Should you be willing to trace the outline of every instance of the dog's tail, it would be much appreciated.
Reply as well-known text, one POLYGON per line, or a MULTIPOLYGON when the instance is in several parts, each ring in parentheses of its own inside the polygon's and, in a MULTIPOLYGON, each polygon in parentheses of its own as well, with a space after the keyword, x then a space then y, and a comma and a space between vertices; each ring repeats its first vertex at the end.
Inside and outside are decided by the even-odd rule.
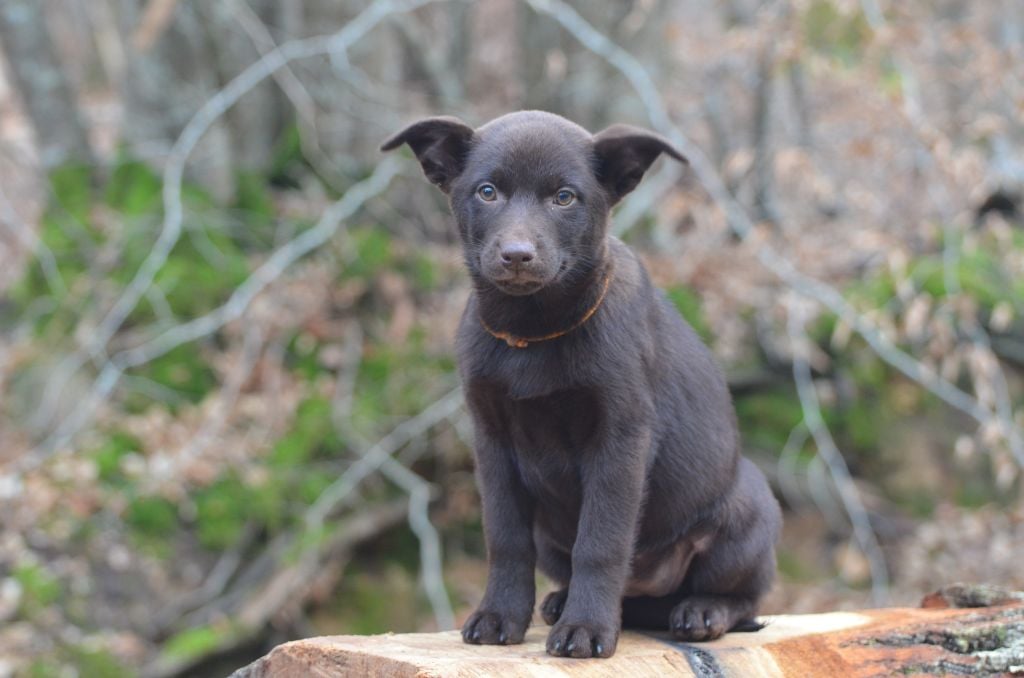
POLYGON ((757 632, 764 628, 768 624, 760 622, 753 619, 746 619, 738 622, 730 629, 730 632, 757 632))

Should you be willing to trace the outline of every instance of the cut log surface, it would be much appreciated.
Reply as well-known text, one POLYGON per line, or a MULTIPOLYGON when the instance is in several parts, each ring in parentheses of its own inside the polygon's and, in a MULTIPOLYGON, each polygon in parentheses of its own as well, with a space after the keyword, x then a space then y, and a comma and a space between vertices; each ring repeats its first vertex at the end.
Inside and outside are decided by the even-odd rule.
POLYGON ((662 634, 623 633, 613 658, 581 660, 551 657, 545 653, 546 627, 532 627, 523 644, 511 646, 480 646, 464 644, 458 632, 309 638, 280 645, 260 660, 235 672, 231 678, 360 676, 381 677, 457 677, 500 676, 504 678, 551 676, 629 678, 647 676, 753 676, 836 676, 931 675, 1024 676, 1024 595, 987 587, 952 587, 926 598, 923 608, 893 608, 860 612, 764 617, 765 628, 755 633, 732 633, 710 643, 679 643, 662 634), (984 607, 956 607, 964 604, 984 607))

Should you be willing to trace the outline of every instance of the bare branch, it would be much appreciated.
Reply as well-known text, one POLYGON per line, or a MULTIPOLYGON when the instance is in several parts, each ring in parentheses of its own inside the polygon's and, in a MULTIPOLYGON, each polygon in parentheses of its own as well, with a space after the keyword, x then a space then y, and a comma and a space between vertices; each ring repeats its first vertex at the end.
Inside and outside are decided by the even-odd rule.
MULTIPOLYGON (((319 135, 316 102, 303 83, 291 68, 286 65, 272 75, 296 110, 301 124, 299 137, 300 147, 304 156, 316 170, 324 181, 333 181, 339 172, 318 142, 319 135)), ((249 36, 260 55, 265 56, 277 48, 273 37, 256 12, 243 0, 228 0, 228 5, 243 28, 249 36)))
MULTIPOLYGON (((182 184, 187 160, 202 138, 221 115, 258 84, 292 61, 323 55, 344 55, 348 49, 391 14, 411 10, 437 0, 376 0, 337 33, 287 42, 268 53, 236 77, 207 101, 191 119, 171 148, 163 176, 163 194, 164 216, 161 232, 148 255, 123 293, 85 345, 61 361, 47 387, 47 394, 60 393, 72 377, 87 362, 102 354, 108 342, 150 287, 157 272, 162 268, 181 234, 183 221, 182 184)), ((112 373, 101 373, 100 379, 112 387, 116 380, 112 373)))
POLYGON ((441 542, 439 534, 429 518, 429 503, 431 496, 431 485, 391 457, 386 457, 381 466, 381 471, 409 494, 409 509, 408 518, 410 526, 420 542, 420 558, 421 578, 440 631, 455 628, 454 613, 444 585, 441 552, 441 542))
POLYGON ((361 481, 378 469, 393 454, 412 439, 424 433, 438 423, 454 415, 462 405, 461 389, 456 388, 414 417, 403 422, 373 446, 341 476, 323 491, 306 515, 307 528, 315 531, 321 527, 324 521, 361 481))
POLYGON ((203 454, 209 445, 224 427, 227 418, 245 383, 249 378, 258 359, 264 340, 260 326, 256 322, 248 323, 244 337, 241 357, 228 376, 225 385, 217 397, 213 412, 203 421, 195 435, 191 436, 185 446, 175 457, 173 462, 161 473, 154 472, 146 479, 147 483, 159 483, 167 478, 162 477, 188 468, 189 464, 203 454))
POLYGON ((836 446, 822 416, 807 357, 809 340, 805 333, 806 311, 800 303, 790 303, 789 308, 787 327, 793 348, 793 374, 804 415, 804 422, 815 441, 820 458, 824 461, 853 527, 855 537, 870 566, 872 583, 872 597, 875 603, 881 605, 888 600, 889 575, 884 556, 843 456, 836 446))
POLYGON ((179 0, 152 0, 147 5, 134 34, 132 38, 132 45, 136 51, 145 52, 151 49, 172 22, 174 13, 179 0))
MULTIPOLYGON (((925 161, 935 169, 940 183, 952 188, 949 171, 941 165, 933 149, 939 131, 925 119, 917 84, 919 80, 907 60, 896 53, 893 58, 895 68, 899 74, 902 91, 902 113, 917 135, 918 161, 925 161)), ((938 206, 944 225, 943 264, 943 279, 947 296, 956 296, 962 292, 959 274, 960 236, 955 226, 954 212, 948 196, 951 191, 944 190, 932 183, 928 183, 928 192, 934 204, 938 206)), ((1024 439, 1015 423, 1013 407, 1005 375, 998 360, 994 358, 987 362, 985 371, 995 391, 996 413, 1002 437, 1008 442, 1011 452, 1020 467, 1024 469, 1024 439)), ((888 22, 876 0, 861 0, 861 6, 871 28, 877 32, 888 28, 888 22)), ((966 329, 976 351, 992 355, 991 339, 978 322, 971 322, 966 329)), ((983 426, 987 423, 979 420, 983 426)))
POLYGON ((183 344, 211 334, 229 322, 240 317, 260 292, 300 258, 329 240, 337 230, 341 222, 355 213, 363 203, 384 190, 400 169, 401 162, 390 158, 380 163, 372 175, 354 186, 339 200, 326 210, 316 226, 304 232, 279 249, 238 287, 226 303, 205 315, 169 329, 140 346, 117 353, 104 366, 94 382, 86 399, 47 439, 17 462, 16 468, 18 473, 34 467, 55 451, 67 444, 76 433, 86 426, 99 406, 113 390, 125 370, 144 364, 183 344))
MULTIPOLYGON (((673 122, 662 97, 646 69, 634 57, 591 26, 571 7, 560 0, 527 0, 532 8, 555 19, 585 47, 605 59, 623 74, 640 97, 653 126, 672 140, 689 159, 692 168, 712 198, 724 212, 730 225, 740 238, 746 239, 755 231, 755 225, 745 210, 729 191, 714 166, 697 145, 691 142, 673 122)), ((927 389, 949 405, 967 414, 983 425, 995 420, 993 412, 974 397, 943 378, 896 346, 888 336, 865 316, 861 314, 832 286, 803 274, 786 258, 768 244, 761 244, 756 255, 764 266, 794 290, 822 304, 857 332, 882 360, 927 389)), ((1019 428, 1014 425, 1003 431, 1012 447, 1024 449, 1024 438, 1019 428)))
POLYGON ((57 266, 55 258, 52 252, 43 240, 37 236, 35 232, 18 214, 1 185, 0 188, 0 222, 21 244, 30 254, 34 254, 39 260, 42 272, 52 293, 61 296, 67 292, 67 288, 57 266))

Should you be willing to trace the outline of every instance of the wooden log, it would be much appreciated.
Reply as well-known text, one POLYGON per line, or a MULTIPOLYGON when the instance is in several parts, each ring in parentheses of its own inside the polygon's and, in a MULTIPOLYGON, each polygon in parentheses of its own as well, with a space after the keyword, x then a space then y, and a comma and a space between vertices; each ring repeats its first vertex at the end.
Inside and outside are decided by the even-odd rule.
POLYGON ((926 598, 924 608, 893 608, 868 611, 765 617, 766 628, 754 633, 732 633, 711 643, 679 643, 662 634, 623 633, 613 658, 582 660, 550 657, 544 650, 547 628, 531 627, 524 644, 511 646, 476 646, 464 644, 458 632, 319 637, 282 644, 263 658, 235 672, 231 678, 283 678, 343 676, 442 678, 545 676, 628 678, 662 676, 842 676, 846 678, 897 674, 1002 676, 1024 674, 1024 595, 990 587, 949 587, 926 598), (967 604, 987 607, 956 607, 967 604))

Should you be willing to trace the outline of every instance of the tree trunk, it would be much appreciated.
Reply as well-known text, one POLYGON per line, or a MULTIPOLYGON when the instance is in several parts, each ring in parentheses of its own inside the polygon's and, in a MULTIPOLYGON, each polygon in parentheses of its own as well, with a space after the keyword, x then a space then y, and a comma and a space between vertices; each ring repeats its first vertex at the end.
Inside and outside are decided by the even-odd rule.
POLYGON ((899 608, 806 615, 784 615, 765 618, 766 625, 755 633, 731 633, 712 643, 683 643, 672 640, 666 633, 623 632, 613 658, 597 660, 575 660, 547 656, 544 647, 547 628, 535 626, 529 630, 524 644, 506 647, 464 645, 459 632, 311 638, 281 645, 263 658, 235 672, 231 678, 250 678, 336 675, 340 669, 348 675, 457 677, 500 675, 508 677, 545 675, 576 676, 789 676, 838 675, 851 677, 906 674, 995 676, 1019 672, 1024 664, 1024 594, 983 586, 953 586, 925 598, 922 609, 899 608))
POLYGON ((86 132, 81 120, 76 100, 56 55, 41 3, 37 0, 4 0, 0 5, 0 46, 5 54, 11 76, 35 133, 41 165, 46 170, 68 162, 91 164, 93 159, 86 132))
MULTIPOLYGON (((123 95, 125 108, 123 136, 135 155, 160 163, 190 119, 215 92, 261 57, 251 37, 245 34, 227 3, 199 3, 156 0, 144 4, 138 0, 121 0, 121 29, 128 52, 123 95)), ((260 171, 266 168, 281 127, 284 107, 279 89, 269 78, 252 89, 208 132, 189 167, 193 179, 202 184, 222 202, 234 196, 236 169, 260 171)), ((254 13, 263 21, 273 23, 273 3, 265 0, 251 4, 254 13)))

